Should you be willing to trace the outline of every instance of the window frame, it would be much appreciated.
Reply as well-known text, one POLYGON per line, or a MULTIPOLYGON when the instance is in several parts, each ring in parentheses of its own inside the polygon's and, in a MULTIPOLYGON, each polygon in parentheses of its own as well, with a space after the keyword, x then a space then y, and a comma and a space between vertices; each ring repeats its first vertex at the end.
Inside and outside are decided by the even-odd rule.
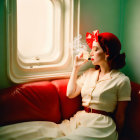
MULTIPOLYGON (((60 41, 62 42, 63 46, 63 48, 61 48, 61 56, 58 57, 58 59, 42 63, 37 62, 33 67, 28 65, 26 65, 21 61, 18 59, 17 46, 17 25, 15 21, 16 21, 16 0, 6 0, 6 15, 7 43, 7 69, 8 75, 11 81, 15 83, 22 83, 31 81, 42 80, 47 80, 59 78, 66 78, 70 76, 73 64, 73 50, 70 46, 70 44, 73 40, 74 36, 77 36, 79 33, 80 10, 80 0, 72 0, 68 1, 66 0, 61 0, 57 1, 60 4, 63 11, 63 16, 61 16, 62 23, 61 27, 63 28, 63 33, 62 33, 60 41), (69 9, 67 8, 70 7, 69 9)), ((52 0, 53 3, 56 2, 55 0, 52 0)), ((58 41, 56 40, 53 42, 55 43, 58 41)))

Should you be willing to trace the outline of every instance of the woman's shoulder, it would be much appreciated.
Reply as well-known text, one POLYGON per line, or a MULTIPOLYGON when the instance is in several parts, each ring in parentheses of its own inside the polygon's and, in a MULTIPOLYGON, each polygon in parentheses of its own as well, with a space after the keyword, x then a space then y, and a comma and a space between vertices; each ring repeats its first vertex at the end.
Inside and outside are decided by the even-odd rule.
POLYGON ((116 76, 118 80, 118 83, 130 83, 130 80, 128 76, 124 73, 120 71, 116 71, 116 76))
POLYGON ((112 74, 113 72, 113 76, 114 75, 119 78, 122 79, 129 79, 129 77, 125 74, 122 72, 118 70, 113 70, 112 74))
POLYGON ((129 77, 125 74, 122 72, 120 72, 120 78, 125 80, 129 80, 129 77))

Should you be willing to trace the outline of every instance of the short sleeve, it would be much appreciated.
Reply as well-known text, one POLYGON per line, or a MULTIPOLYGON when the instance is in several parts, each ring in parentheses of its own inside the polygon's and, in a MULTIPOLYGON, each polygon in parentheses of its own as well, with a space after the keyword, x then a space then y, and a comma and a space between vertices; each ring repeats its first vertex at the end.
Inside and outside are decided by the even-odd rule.
POLYGON ((86 79, 87 75, 89 71, 90 70, 86 70, 83 74, 78 77, 77 82, 77 84, 81 89, 82 87, 83 86, 86 79))
POLYGON ((125 76, 123 80, 121 80, 118 86, 118 101, 130 101, 131 99, 131 87, 129 78, 126 76, 125 76))

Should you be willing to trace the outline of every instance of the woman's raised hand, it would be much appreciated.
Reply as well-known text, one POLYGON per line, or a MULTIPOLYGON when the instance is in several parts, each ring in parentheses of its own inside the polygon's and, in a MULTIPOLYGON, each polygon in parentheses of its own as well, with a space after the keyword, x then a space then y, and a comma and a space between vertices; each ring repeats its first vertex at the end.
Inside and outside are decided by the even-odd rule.
POLYGON ((78 69, 83 65, 89 61, 83 58, 83 52, 79 55, 77 55, 75 56, 74 65, 75 68, 78 69))

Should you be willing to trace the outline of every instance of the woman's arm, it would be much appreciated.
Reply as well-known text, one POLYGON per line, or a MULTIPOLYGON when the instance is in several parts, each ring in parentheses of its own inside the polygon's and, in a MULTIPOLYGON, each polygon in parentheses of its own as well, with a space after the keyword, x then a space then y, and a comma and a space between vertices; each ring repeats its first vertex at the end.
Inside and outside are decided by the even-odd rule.
POLYGON ((121 134, 122 129, 124 124, 125 116, 125 111, 128 104, 128 101, 118 101, 117 107, 115 115, 115 120, 117 128, 118 133, 121 134))
POLYGON ((81 91, 81 88, 76 84, 78 71, 79 71, 80 67, 88 61, 89 60, 83 60, 81 59, 82 53, 80 56, 76 56, 75 58, 74 65, 70 78, 67 88, 67 93, 66 94, 69 98, 73 98, 79 95, 81 91))
POLYGON ((80 87, 78 87, 76 83, 78 71, 79 70, 74 67, 71 74, 67 88, 67 93, 66 94, 69 98, 73 98, 79 95, 81 90, 80 87))

